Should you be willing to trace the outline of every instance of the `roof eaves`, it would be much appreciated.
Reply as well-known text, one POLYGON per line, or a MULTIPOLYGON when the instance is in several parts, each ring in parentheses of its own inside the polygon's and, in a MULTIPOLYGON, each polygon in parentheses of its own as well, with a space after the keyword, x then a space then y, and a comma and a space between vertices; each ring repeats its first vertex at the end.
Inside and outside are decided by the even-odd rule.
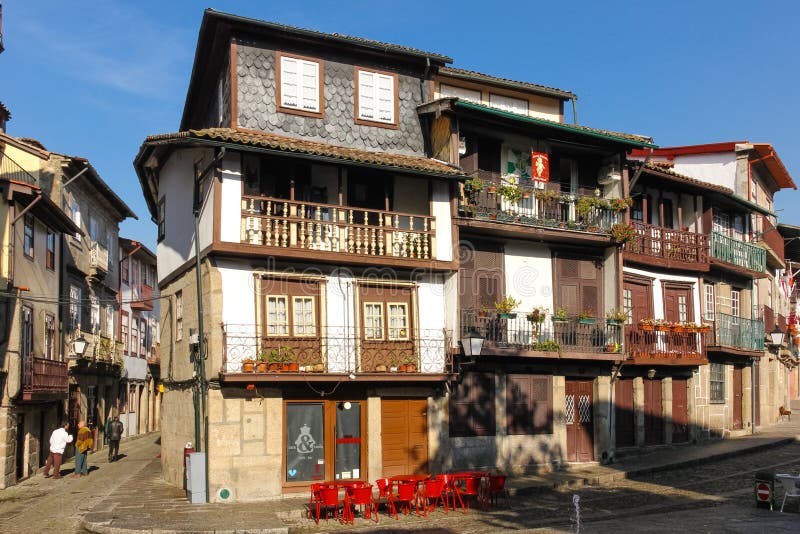
POLYGON ((538 94, 557 97, 563 100, 570 100, 578 97, 574 93, 556 88, 525 82, 508 79, 468 70, 451 67, 442 67, 438 70, 440 75, 468 81, 476 81, 538 94))
POLYGON ((101 194, 107 199, 122 216, 123 219, 130 217, 138 220, 138 217, 130 208, 99 175, 99 174, 88 159, 81 157, 55 153, 75 163, 88 166, 89 170, 88 177, 101 194))
POLYGON ((645 148, 654 148, 658 146, 653 144, 651 138, 630 134, 625 134, 597 129, 584 126, 560 123, 536 117, 527 116, 514 113, 485 106, 462 100, 456 100, 455 106, 492 114, 522 122, 526 122, 570 132, 572 133, 588 135, 592 137, 608 140, 631 146, 645 148))

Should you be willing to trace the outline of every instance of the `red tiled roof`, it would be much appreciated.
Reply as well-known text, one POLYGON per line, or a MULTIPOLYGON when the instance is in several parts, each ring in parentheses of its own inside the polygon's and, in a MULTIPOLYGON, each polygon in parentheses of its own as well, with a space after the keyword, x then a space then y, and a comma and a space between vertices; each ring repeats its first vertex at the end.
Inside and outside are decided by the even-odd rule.
POLYGON ((182 140, 192 139, 218 141, 240 145, 267 148, 279 151, 299 153, 364 164, 418 171, 425 173, 452 176, 464 175, 460 169, 440 161, 424 157, 363 150, 359 149, 328 144, 322 142, 296 138, 265 132, 226 128, 210 128, 147 136, 143 145, 169 144, 182 140))

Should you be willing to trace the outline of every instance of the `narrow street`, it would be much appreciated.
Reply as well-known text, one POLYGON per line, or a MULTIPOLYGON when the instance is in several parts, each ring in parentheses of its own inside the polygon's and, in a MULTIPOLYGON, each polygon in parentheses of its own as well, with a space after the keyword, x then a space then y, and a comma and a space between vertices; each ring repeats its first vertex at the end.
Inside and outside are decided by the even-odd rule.
POLYGON ((120 455, 125 457, 109 465, 105 450, 89 455, 89 476, 75 479, 70 476, 74 467, 74 461, 67 462, 61 469, 62 479, 45 478, 41 474, 30 478, 15 486, 0 491, 0 532, 84 532, 79 523, 84 515, 104 498, 124 484, 150 462, 159 452, 160 448, 157 442, 159 435, 155 433, 124 441, 120 447, 120 455))

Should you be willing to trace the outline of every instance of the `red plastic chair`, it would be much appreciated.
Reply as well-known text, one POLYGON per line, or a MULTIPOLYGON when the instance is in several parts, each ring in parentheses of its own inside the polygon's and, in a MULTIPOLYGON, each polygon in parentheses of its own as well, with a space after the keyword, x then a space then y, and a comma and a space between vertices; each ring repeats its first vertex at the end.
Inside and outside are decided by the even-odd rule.
MULTIPOLYGON (((339 519, 340 522, 344 520, 344 500, 339 500, 339 489, 336 487, 324 487, 319 490, 319 499, 316 506, 324 508, 326 523, 329 516, 328 512, 330 508, 333 508, 334 514, 334 518, 339 519), (342 509, 342 513, 340 516, 340 506, 342 509)), ((317 521, 319 518, 319 511, 317 515, 317 521)))
POLYGON ((347 510, 351 525, 353 522, 354 514, 350 507, 361 507, 362 518, 370 519, 374 511, 374 519, 377 524, 379 519, 378 515, 377 504, 373 496, 372 485, 366 484, 361 484, 347 490, 347 510))
POLYGON ((492 475, 489 477, 488 492, 488 496, 490 501, 493 505, 497 503, 498 497, 503 497, 508 508, 511 508, 510 495, 505 487, 506 475, 492 475))
POLYGON ((378 488, 378 500, 376 503, 376 510, 382 500, 386 507, 387 515, 391 516, 393 513, 396 519, 397 517, 397 512, 394 504, 392 490, 392 483, 390 479, 386 478, 375 480, 378 488))
POLYGON ((448 502, 451 497, 452 499, 452 508, 455 512, 457 508, 457 501, 460 502, 462 509, 465 509, 460 493, 459 489, 456 483, 456 479, 453 475, 441 474, 436 476, 435 479, 443 481, 443 490, 445 498, 445 502, 448 502))
POLYGON ((426 480, 422 482, 423 486, 423 490, 422 501, 424 505, 424 515, 427 516, 428 511, 432 511, 435 509, 437 502, 442 504, 446 514, 448 513, 448 505, 445 493, 445 486, 443 480, 426 480))
MULTIPOLYGON (((415 510, 419 516, 419 507, 418 498, 416 490, 416 483, 412 482, 396 482, 397 493, 393 493, 392 498, 394 502, 404 504, 404 515, 410 513, 412 501, 414 502, 415 510)), ((397 513, 395 510, 395 516, 397 519, 397 513)))
MULTIPOLYGON (((462 479, 464 483, 464 487, 461 493, 466 496, 472 498, 477 501, 480 493, 480 483, 481 477, 476 475, 465 477, 462 479)), ((470 508, 470 503, 468 498, 467 501, 467 508, 470 508)))
POLYGON ((315 518, 318 525, 319 519, 319 492, 322 488, 327 486, 324 484, 316 483, 312 483, 310 489, 310 497, 308 514, 308 518, 315 518))

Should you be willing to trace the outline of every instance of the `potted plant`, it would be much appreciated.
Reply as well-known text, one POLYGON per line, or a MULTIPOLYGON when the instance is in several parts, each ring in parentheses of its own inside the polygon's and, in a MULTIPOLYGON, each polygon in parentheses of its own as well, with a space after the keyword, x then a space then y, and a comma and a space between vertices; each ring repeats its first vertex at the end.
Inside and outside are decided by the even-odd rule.
POLYGON ((498 316, 503 319, 512 319, 516 318, 517 313, 513 313, 514 309, 522 303, 516 299, 511 296, 505 296, 502 300, 495 303, 495 307, 498 313, 498 316))
POLYGON ((517 185, 513 184, 504 184, 499 187, 498 191, 501 196, 509 203, 514 204, 518 203, 522 196, 521 189, 517 185))
POLYGON ((593 310, 589 309, 585 309, 577 315, 578 321, 581 324, 595 324, 596 320, 593 310))
POLYGON ((536 351, 549 352, 555 352, 560 353, 560 344, 555 341, 551 340, 544 340, 546 341, 537 342, 532 345, 532 350, 536 351))
POLYGON ((534 307, 531 312, 526 315, 527 320, 533 324, 540 324, 544 322, 546 318, 547 314, 547 309, 542 307, 534 307))
POLYGON ((576 202, 576 211, 578 215, 584 217, 590 213, 595 206, 595 199, 592 197, 584 196, 579 198, 576 202))
POLYGON ((481 304, 478 314, 479 317, 483 318, 487 317, 488 313, 488 310, 485 304, 481 304))
POLYGON ((413 373, 417 371, 417 367, 416 360, 412 358, 405 360, 405 372, 409 373, 413 373))
POLYGON ((633 226, 626 224, 620 223, 616 223, 612 225, 611 232, 612 237, 617 244, 621 245, 633 240, 635 236, 635 230, 633 226))
POLYGON ((662 319, 655 319, 654 322, 654 328, 656 331, 665 332, 670 331, 671 329, 669 322, 662 319))
POLYGON ((553 322, 567 322, 569 318, 568 316, 568 312, 566 307, 559 307, 555 312, 552 317, 553 322))
POLYGON ((633 199, 629 197, 623 198, 615 198, 608 200, 610 209, 616 212, 622 212, 631 207, 633 203, 633 199))
POLYGON ((651 318, 643 318, 638 323, 641 330, 646 331, 653 331, 654 329, 655 324, 655 320, 651 318))
POLYGON ((487 191, 492 194, 496 193, 497 189, 496 184, 492 183, 491 182, 488 186, 487 191))
POLYGON ((256 371, 260 373, 267 372, 268 364, 267 359, 268 361, 268 354, 266 350, 262 349, 259 353, 256 359, 257 360, 256 365, 256 371))
POLYGON ((241 372, 244 373, 253 373, 255 369, 255 365, 256 361, 253 359, 248 359, 243 359, 242 362, 242 367, 241 372))
POLYGON ((612 309, 606 313, 606 320, 608 324, 612 324, 617 325, 624 323, 628 319, 628 315, 622 310, 612 309))
POLYGON ((279 349, 275 348, 270 351, 268 358, 268 372, 280 372, 282 365, 282 357, 279 349))
POLYGON ((688 322, 684 324, 684 326, 687 332, 691 333, 695 333, 699 332, 699 325, 693 322, 688 322))
POLYGON ((608 342, 605 347, 605 351, 608 353, 618 353, 620 350, 620 346, 618 343, 614 342, 608 342))
POLYGON ((703 333, 707 333, 710 329, 710 324, 705 322, 704 322, 700 325, 699 330, 699 332, 703 333))
POLYGON ((384 373, 388 371, 388 369, 386 365, 384 364, 379 364, 375 366, 375 371, 378 372, 382 372, 384 373))
POLYGON ((484 181, 477 177, 473 177, 465 180, 465 187, 469 190, 478 192, 484 189, 485 185, 484 181))
POLYGON ((669 322, 668 325, 671 331, 679 333, 683 333, 687 331, 685 325, 679 322, 669 322))

